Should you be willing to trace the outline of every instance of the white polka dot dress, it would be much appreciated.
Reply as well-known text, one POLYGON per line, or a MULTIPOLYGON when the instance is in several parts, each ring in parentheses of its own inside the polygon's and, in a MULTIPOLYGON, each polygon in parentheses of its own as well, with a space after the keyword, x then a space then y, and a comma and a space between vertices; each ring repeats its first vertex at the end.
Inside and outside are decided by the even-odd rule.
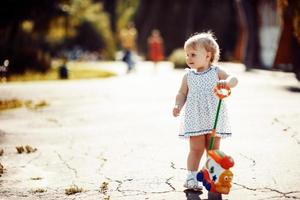
MULTIPOLYGON (((218 76, 218 67, 211 67, 203 72, 196 72, 192 70, 188 70, 187 75, 187 79, 188 91, 187 98, 184 109, 180 133, 179 135, 180 137, 189 138, 190 136, 194 136, 206 134, 210 133, 213 127, 217 109, 219 99, 217 98, 213 92, 213 88, 215 87, 219 79, 218 76)), ((226 105, 225 101, 223 99, 218 120, 217 129, 216 127, 217 137, 221 137, 224 138, 231 135, 231 129, 229 123, 226 105)))

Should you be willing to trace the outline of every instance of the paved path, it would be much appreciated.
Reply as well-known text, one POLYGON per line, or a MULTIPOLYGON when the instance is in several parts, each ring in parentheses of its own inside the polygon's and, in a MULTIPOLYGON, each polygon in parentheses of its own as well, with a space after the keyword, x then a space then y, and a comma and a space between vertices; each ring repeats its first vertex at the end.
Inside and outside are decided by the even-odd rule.
MULTIPOLYGON (((163 200, 181 200, 187 199, 182 186, 185 176, 185 167, 188 145, 186 141, 177 138, 178 120, 171 116, 172 107, 184 70, 172 70, 163 66, 156 71, 150 66, 141 65, 135 73, 102 80, 58 81, 44 82, 12 83, 0 85, 0 99, 17 98, 23 100, 46 100, 50 105, 36 110, 21 108, 0 112, 0 144, 5 152, 0 161, 6 169, 0 180, 0 199, 81 199, 140 200, 144 199, 163 200), (17 154, 14 146, 27 145, 38 148, 36 152, 29 154, 17 154), (73 184, 81 188, 83 192, 68 196, 64 191, 73 184), (44 193, 36 193, 36 189, 46 189, 44 193), (109 184, 101 190, 105 183, 109 184)), ((235 159, 233 188, 230 194, 224 198, 232 200, 293 199, 300 199, 300 134, 300 100, 299 83, 294 79, 293 74, 256 70, 246 73, 240 64, 225 64, 226 68, 239 76, 240 83, 228 100, 234 134, 232 138, 223 141, 221 148, 235 159)), ((207 199, 206 191, 200 199, 207 199)), ((196 195, 191 199, 199 199, 196 195)))

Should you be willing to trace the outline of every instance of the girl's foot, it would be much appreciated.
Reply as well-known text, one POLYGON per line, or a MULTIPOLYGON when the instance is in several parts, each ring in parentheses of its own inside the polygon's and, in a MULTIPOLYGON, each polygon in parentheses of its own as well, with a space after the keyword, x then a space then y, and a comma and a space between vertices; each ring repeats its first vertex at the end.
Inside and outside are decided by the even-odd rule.
POLYGON ((189 178, 191 179, 187 179, 183 186, 188 189, 191 189, 196 191, 200 191, 202 190, 202 186, 199 185, 197 180, 193 179, 195 178, 189 178))

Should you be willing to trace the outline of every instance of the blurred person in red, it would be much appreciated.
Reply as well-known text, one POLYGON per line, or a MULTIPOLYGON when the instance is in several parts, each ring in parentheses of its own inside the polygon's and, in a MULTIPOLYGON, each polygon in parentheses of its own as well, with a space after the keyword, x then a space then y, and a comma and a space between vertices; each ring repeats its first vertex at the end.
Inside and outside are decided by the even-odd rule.
POLYGON ((150 60, 154 62, 155 66, 157 65, 157 62, 164 60, 164 53, 163 44, 163 40, 160 34, 160 31, 156 29, 155 29, 153 30, 152 30, 151 34, 148 39, 148 56, 150 60))

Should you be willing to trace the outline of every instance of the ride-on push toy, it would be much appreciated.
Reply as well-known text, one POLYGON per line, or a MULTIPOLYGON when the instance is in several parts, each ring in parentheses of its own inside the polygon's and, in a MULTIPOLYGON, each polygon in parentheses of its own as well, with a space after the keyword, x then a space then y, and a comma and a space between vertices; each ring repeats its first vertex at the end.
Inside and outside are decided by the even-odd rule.
POLYGON ((231 93, 230 87, 221 88, 221 86, 216 86, 214 89, 215 94, 218 96, 219 100, 218 106, 213 129, 212 130, 209 147, 208 151, 208 155, 206 163, 202 170, 197 174, 197 180, 201 182, 206 189, 210 192, 225 194, 227 194, 230 192, 232 177, 233 179, 233 174, 230 170, 231 167, 233 167, 234 163, 233 159, 220 150, 212 150, 214 143, 214 139, 216 136, 216 130, 222 99, 229 96, 231 93))

